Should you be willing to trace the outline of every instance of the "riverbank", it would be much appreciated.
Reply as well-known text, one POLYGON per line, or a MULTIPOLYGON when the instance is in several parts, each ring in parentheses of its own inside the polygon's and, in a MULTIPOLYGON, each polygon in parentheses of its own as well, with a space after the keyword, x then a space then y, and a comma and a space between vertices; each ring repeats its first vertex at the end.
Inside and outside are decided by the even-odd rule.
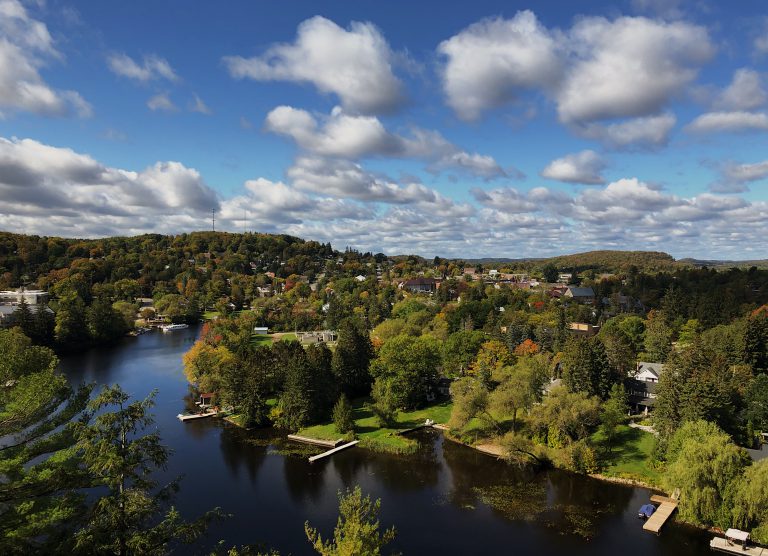
MULTIPOLYGON (((418 448, 418 442, 402 434, 403 432, 423 424, 429 419, 436 423, 445 423, 449 419, 452 406, 452 402, 446 401, 416 410, 398 412, 393 427, 379 427, 377 418, 370 409, 365 406, 368 400, 360 399, 353 402, 353 418, 355 425, 355 436, 360 440, 359 447, 366 448, 374 451, 399 454, 414 453, 418 448)), ((295 434, 302 436, 322 440, 334 441, 342 437, 336 430, 335 426, 332 422, 302 429, 295 434)))

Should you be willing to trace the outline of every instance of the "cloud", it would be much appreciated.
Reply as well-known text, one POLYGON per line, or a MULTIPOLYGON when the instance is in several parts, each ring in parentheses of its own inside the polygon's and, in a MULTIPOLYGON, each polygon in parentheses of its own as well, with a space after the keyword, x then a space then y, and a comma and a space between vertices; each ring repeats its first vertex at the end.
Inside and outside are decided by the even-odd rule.
POLYGON ((732 82, 718 95, 713 104, 714 110, 727 111, 747 111, 756 109, 764 105, 768 97, 765 90, 762 85, 762 81, 759 73, 753 70, 742 68, 735 71, 732 82))
POLYGON ((744 163, 740 164, 732 162, 727 162, 719 166, 720 179, 709 186, 710 190, 719 193, 737 193, 749 190, 748 183, 761 180, 768 178, 768 160, 756 163, 744 163))
POLYGON ((562 63, 556 39, 537 19, 532 11, 520 11, 511 19, 493 18, 474 23, 438 46, 438 53, 447 59, 442 74, 444 90, 448 103, 463 120, 476 120, 483 111, 503 105, 517 98, 520 92, 527 90, 553 87, 562 74, 562 63))
MULTIPOLYGON (((175 233, 209 228, 210 209, 217 209, 217 229, 238 231, 244 228, 266 232, 282 233, 365 250, 460 257, 490 255, 539 256, 600 248, 672 250, 678 256, 757 258, 768 256, 767 247, 753 238, 768 236, 768 203, 730 195, 701 194, 688 198, 668 193, 636 178, 626 178, 572 194, 539 186, 525 192, 507 187, 471 190, 475 205, 460 203, 413 182, 397 183, 348 162, 327 161, 301 162, 307 184, 276 181, 260 177, 246 181, 236 195, 221 201, 197 171, 176 161, 159 161, 139 171, 106 166, 88 155, 26 139, 0 139, 0 217, 6 230, 47 235, 85 237, 147 233, 175 233), (356 181, 360 189, 349 189, 356 181)), ((736 173, 746 180, 765 170, 756 167, 736 173)))
MULTIPOLYGON (((666 144, 676 118, 666 110, 672 101, 683 94, 696 78, 701 67, 713 57, 715 48, 705 27, 682 21, 668 21, 639 17, 583 17, 567 30, 549 29, 543 26, 531 11, 523 11, 508 19, 485 19, 471 25, 438 46, 438 52, 445 60, 441 68, 444 95, 460 119, 475 120, 485 111, 511 103, 527 103, 531 95, 542 94, 554 102, 560 120, 578 135, 598 140, 611 148, 657 148, 666 144)), ((643 2, 649 9, 660 2, 643 2)))
POLYGON ((312 84, 321 92, 337 95, 344 107, 350 111, 371 114, 388 112, 398 107, 403 101, 402 83, 394 74, 392 68, 394 56, 387 42, 378 29, 371 23, 352 22, 348 30, 343 29, 330 20, 317 16, 300 23, 295 43, 274 44, 262 55, 249 58, 238 56, 225 56, 222 61, 233 78, 247 78, 259 81, 286 81, 312 84))
POLYGON ((764 113, 756 113, 741 111, 734 111, 730 112, 711 112, 700 115, 685 127, 686 132, 697 134, 702 134, 723 132, 762 131, 768 130, 768 116, 764 113))
POLYGON ((438 132, 412 128, 409 136, 390 133, 376 116, 348 115, 339 107, 335 108, 327 118, 319 120, 307 111, 287 106, 279 106, 269 112, 265 120, 265 127, 268 131, 292 138, 303 150, 315 155, 355 160, 370 157, 417 158, 427 160, 431 171, 437 172, 448 169, 459 171, 488 180, 508 175, 491 156, 467 152, 452 144, 438 132))
POLYGON ((558 115, 565 123, 579 123, 618 118, 652 116, 661 111, 673 97, 681 93, 697 76, 699 67, 713 56, 715 49, 705 28, 685 22, 662 22, 640 17, 621 17, 612 21, 599 17, 581 19, 571 28, 568 38, 573 60, 562 87, 557 92, 558 115))
POLYGON ((151 80, 165 79, 171 81, 176 81, 178 76, 170 65, 167 60, 156 55, 147 55, 143 57, 143 63, 139 64, 134 59, 123 53, 113 53, 108 56, 107 60, 107 64, 110 70, 117 75, 142 82, 147 82, 151 80))
POLYGON ((81 117, 88 117, 92 115, 92 108, 77 91, 56 90, 47 85, 39 73, 48 60, 60 60, 64 57, 55 48, 50 34, 45 24, 29 16, 25 7, 16 0, 0 0, 0 119, 5 115, 3 110, 16 111, 24 111, 46 116, 61 116, 73 113, 81 117))
POLYGON ((600 141, 607 147, 618 150, 631 149, 655 149, 666 145, 671 131, 676 123, 676 118, 673 114, 665 113, 660 115, 637 118, 633 118, 622 122, 609 124, 595 123, 571 127, 575 132, 583 137, 600 141))
POLYGON ((211 115, 212 111, 203 101, 199 96, 195 93, 192 100, 189 104, 189 111, 195 112, 206 115, 211 115))
POLYGON ((400 204, 419 202, 435 202, 441 197, 438 193, 418 183, 413 183, 401 186, 383 176, 377 176, 367 171, 360 165, 350 161, 317 157, 301 157, 285 172, 295 187, 302 190, 344 198, 400 204))
POLYGON ((179 110, 172 101, 167 93, 160 93, 150 98, 147 102, 147 107, 153 111, 162 111, 171 112, 179 110))
POLYGON ((591 150, 585 150, 580 152, 567 155, 564 157, 556 159, 549 163, 541 172, 542 177, 565 182, 592 185, 599 185, 605 183, 605 181, 601 174, 606 165, 604 160, 595 152, 591 150))
POLYGON ((181 222, 199 219, 202 214, 220 206, 215 192, 204 182, 198 171, 173 161, 158 162, 138 172, 104 166, 89 156, 64 148, 49 146, 30 139, 0 139, 0 209, 4 222, 24 222, 27 232, 43 231, 81 235, 134 232, 156 229, 159 216, 170 227, 181 222))

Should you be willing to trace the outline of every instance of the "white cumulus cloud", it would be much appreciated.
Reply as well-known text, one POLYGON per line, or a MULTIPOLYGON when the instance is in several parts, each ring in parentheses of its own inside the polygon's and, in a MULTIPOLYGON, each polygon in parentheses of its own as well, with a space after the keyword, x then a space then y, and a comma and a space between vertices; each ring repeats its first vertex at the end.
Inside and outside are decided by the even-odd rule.
POLYGON ((326 18, 317 16, 300 23, 295 42, 274 45, 261 55, 248 58, 240 56, 225 56, 223 61, 231 76, 237 78, 247 78, 259 81, 286 81, 313 84, 319 91, 337 95, 345 108, 353 112, 378 113, 390 111, 398 106, 403 100, 402 84, 393 71, 394 54, 380 31, 371 23, 353 22, 347 31, 326 18))
POLYGON ((564 182, 597 185, 605 183, 605 181, 601 174, 606 165, 605 161, 595 151, 589 150, 585 150, 577 153, 570 154, 552 161, 541 171, 541 176, 547 178, 564 182))
POLYGON ((554 86, 562 74, 563 63, 559 54, 557 40, 537 19, 532 11, 521 11, 511 19, 496 18, 483 20, 471 25, 438 46, 438 52, 446 58, 443 74, 443 84, 448 103, 462 119, 475 120, 484 111, 514 100, 521 91, 554 86))
POLYGON ((81 117, 88 117, 93 113, 90 105, 77 91, 52 89, 42 78, 40 71, 49 60, 61 61, 64 57, 55 47, 46 25, 30 16, 23 4, 15 0, 0 0, 0 117, 4 116, 4 111, 26 111, 41 115, 58 116, 73 113, 81 117))

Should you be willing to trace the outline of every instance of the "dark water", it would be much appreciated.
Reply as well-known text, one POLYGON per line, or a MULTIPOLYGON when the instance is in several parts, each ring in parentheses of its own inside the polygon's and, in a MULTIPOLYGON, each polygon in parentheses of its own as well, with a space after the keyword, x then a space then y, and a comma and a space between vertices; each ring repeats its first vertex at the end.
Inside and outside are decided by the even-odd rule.
POLYGON ((165 444, 174 450, 168 470, 159 477, 162 481, 181 474, 185 475, 176 505, 189 519, 217 505, 235 516, 213 526, 203 544, 182 552, 199 553, 224 538, 228 545, 261 542, 292 555, 312 553, 302 530, 306 520, 329 536, 336 521, 337 490, 358 484, 368 493, 382 500, 381 523, 397 526, 398 535, 390 549, 413 555, 431 554, 598 555, 684 555, 709 554, 707 534, 670 522, 660 537, 644 532, 635 512, 650 497, 647 489, 627 488, 561 472, 527 474, 465 447, 446 441, 435 430, 419 433, 422 449, 414 456, 386 456, 354 448, 314 464, 307 463, 305 455, 284 455, 282 441, 273 441, 271 431, 250 433, 214 419, 182 423, 175 416, 185 409, 188 388, 181 370, 181 357, 194 341, 197 331, 191 329, 165 334, 157 332, 134 338, 127 338, 118 345, 63 358, 62 367, 72 382, 118 383, 134 396, 142 397, 157 388, 156 423, 165 444))

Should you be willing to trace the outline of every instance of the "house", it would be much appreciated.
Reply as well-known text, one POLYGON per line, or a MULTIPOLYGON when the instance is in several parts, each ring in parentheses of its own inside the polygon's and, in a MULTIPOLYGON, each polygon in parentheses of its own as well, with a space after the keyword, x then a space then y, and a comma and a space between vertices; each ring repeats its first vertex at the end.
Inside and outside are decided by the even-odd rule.
POLYGON ((11 304, 19 304, 23 300, 29 305, 34 305, 43 304, 47 302, 49 296, 48 292, 41 290, 27 290, 23 288, 19 288, 18 290, 12 290, 0 291, 0 303, 11 304))
POLYGON ((436 291, 439 286, 439 282, 433 278, 427 278, 422 277, 414 279, 407 280, 399 285, 400 289, 405 289, 413 293, 432 293, 436 291))
POLYGON ((655 391, 658 384, 650 382, 634 379, 629 379, 625 382, 625 386, 629 399, 630 406, 633 413, 641 413, 648 414, 655 404, 656 395, 655 391))
MULTIPOLYGON (((2 304, 0 307, 0 328, 12 327, 16 322, 17 317, 16 313, 19 308, 19 304, 2 304)), ((31 303, 28 307, 31 313, 36 314, 39 310, 43 310, 50 314, 55 314, 47 305, 38 304, 32 305, 31 303)))
POLYGON ((559 273, 558 278, 558 282, 563 284, 567 284, 571 283, 573 277, 573 273, 559 273))
POLYGON ((590 304, 594 303, 595 294, 591 287, 568 287, 563 294, 563 297, 572 298, 573 300, 581 303, 590 304))
POLYGON ((367 278, 363 275, 359 275, 355 277, 355 280, 359 282, 364 282, 366 279, 367 278))
POLYGON ((268 335, 268 327, 254 327, 253 329, 253 333, 257 335, 268 335))
POLYGON ((580 323, 574 322, 569 324, 569 329, 572 334, 576 336, 583 337, 590 337, 594 336, 598 333, 600 329, 600 325, 593 325, 586 323, 580 323))
POLYGON ((637 371, 635 377, 636 380, 647 382, 657 383, 664 369, 664 365, 661 363, 637 362, 637 371))

